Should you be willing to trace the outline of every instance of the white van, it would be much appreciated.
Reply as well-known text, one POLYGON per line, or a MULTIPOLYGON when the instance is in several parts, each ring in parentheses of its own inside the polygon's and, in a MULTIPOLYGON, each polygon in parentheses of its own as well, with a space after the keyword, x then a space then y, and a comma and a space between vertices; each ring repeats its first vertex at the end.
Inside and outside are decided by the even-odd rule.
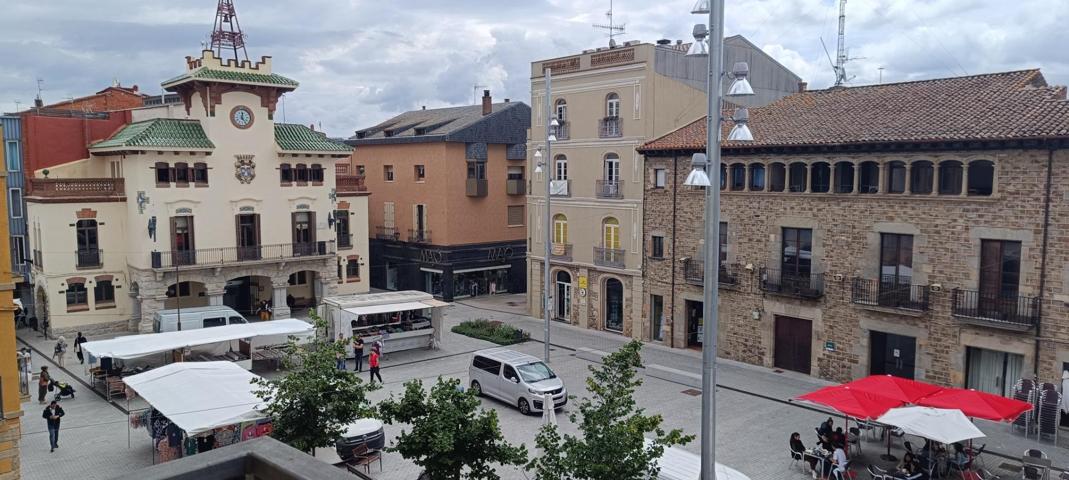
POLYGON ((469 370, 470 388, 478 395, 486 395, 516 406, 524 414, 543 411, 543 396, 547 393, 552 394, 555 409, 567 404, 567 392, 562 381, 545 363, 533 356, 502 348, 495 348, 475 352, 469 370))
POLYGON ((223 306, 208 306, 188 308, 161 310, 154 314, 153 331, 159 333, 179 330, 178 323, 180 317, 182 330, 190 330, 228 325, 249 323, 242 315, 229 307, 223 306))

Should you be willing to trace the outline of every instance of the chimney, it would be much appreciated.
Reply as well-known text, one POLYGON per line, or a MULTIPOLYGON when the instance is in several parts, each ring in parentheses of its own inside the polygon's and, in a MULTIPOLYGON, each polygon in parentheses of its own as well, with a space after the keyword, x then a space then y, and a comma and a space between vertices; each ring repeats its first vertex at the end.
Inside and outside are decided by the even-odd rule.
POLYGON ((509 98, 505 98, 504 101, 504 103, 510 103, 510 99, 509 98))
POLYGON ((139 86, 136 84, 134 84, 131 89, 132 89, 133 92, 138 92, 139 90, 139 86))
POLYGON ((798 82, 798 92, 806 92, 807 90, 807 82, 798 82))
POLYGON ((426 106, 424 105, 425 106, 421 106, 421 110, 426 110, 426 106))
POLYGON ((492 111, 492 99, 490 95, 490 90, 484 90, 484 94, 482 98, 482 116, 489 115, 492 111))
POLYGON ((309 124, 309 128, 313 131, 315 131, 315 124, 313 123, 311 124, 309 124))

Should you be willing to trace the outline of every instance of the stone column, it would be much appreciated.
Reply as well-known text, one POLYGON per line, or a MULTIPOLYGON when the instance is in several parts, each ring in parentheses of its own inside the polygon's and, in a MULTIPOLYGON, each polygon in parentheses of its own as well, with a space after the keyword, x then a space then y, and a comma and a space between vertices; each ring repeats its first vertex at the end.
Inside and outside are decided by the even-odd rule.
POLYGON ((877 163, 878 166, 877 171, 877 175, 876 184, 877 188, 876 193, 878 194, 885 193, 886 190, 885 181, 886 178, 885 169, 890 165, 877 163))
POLYGON ((930 195, 935 196, 939 195, 940 181, 940 170, 939 166, 937 162, 933 162, 933 183, 930 195))
POLYGON ((964 197, 968 196, 968 182, 969 164, 965 162, 962 162, 962 174, 961 183, 960 196, 964 197))
POLYGON ((806 172, 805 179, 805 188, 804 193, 811 193, 812 189, 811 186, 813 181, 812 178, 812 164, 806 162, 805 167, 806 165, 805 172, 806 172))
POLYGON ((273 299, 272 297, 273 309, 272 314, 273 318, 290 318, 292 314, 291 310, 286 302, 288 284, 281 285, 273 284, 273 299))
POLYGON ((912 162, 905 163, 905 180, 904 193, 908 195, 912 193, 911 190, 911 180, 912 162))
POLYGON ((854 162, 853 179, 853 194, 860 194, 860 186, 861 166, 861 162, 854 162))
POLYGON ((744 164, 744 183, 742 191, 749 191, 752 177, 751 166, 748 164, 744 164))

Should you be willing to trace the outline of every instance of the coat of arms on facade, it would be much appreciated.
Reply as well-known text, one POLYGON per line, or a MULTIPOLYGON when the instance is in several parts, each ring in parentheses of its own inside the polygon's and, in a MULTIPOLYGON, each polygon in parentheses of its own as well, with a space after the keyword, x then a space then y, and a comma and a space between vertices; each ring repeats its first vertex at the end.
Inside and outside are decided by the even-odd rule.
POLYGON ((254 156, 252 155, 236 155, 235 170, 235 175, 241 184, 250 184, 255 177, 255 164, 252 160, 254 156))

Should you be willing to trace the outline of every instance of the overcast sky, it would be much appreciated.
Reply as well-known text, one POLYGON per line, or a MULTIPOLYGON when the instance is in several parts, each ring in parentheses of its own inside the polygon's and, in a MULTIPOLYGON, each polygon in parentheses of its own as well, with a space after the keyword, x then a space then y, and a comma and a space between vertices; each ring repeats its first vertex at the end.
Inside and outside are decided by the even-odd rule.
MULTIPOLYGON (((405 110, 471 103, 475 84, 491 89, 495 99, 508 98, 530 102, 529 62, 607 45, 608 38, 591 24, 604 22, 609 0, 236 0, 239 19, 247 38, 249 56, 273 55, 275 71, 300 81, 301 88, 285 97, 286 121, 321 124, 331 136, 350 136, 355 129, 370 126, 405 110)), ((6 0, 0 20, 0 111, 13 111, 17 100, 25 108, 36 95, 36 78, 42 78, 45 102, 89 94, 118 80, 124 85, 138 84, 146 93, 160 93, 159 82, 184 71, 184 56, 197 54, 214 21, 215 0, 6 0)), ((1066 51, 1069 0, 851 0, 847 6, 847 40, 850 56, 859 58, 847 64, 854 85, 877 83, 881 71, 884 82, 930 78, 1039 67, 1051 84, 1069 83, 1069 55, 1066 51)), ((835 55, 838 0, 727 0, 726 34, 743 34, 816 88, 826 87, 834 80, 820 38, 835 55)), ((616 21, 627 25, 622 40, 688 39, 693 23, 704 20, 689 13, 693 0, 615 0, 616 21)))

